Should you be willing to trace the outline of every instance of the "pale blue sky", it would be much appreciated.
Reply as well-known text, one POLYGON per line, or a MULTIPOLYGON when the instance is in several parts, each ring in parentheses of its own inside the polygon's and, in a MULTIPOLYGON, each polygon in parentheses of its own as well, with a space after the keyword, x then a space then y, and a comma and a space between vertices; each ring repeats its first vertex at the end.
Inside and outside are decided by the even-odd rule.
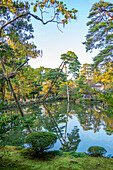
POLYGON ((43 58, 31 59, 29 63, 33 68, 37 68, 41 66, 47 67, 50 68, 55 68, 60 66, 61 60, 60 61, 61 54, 65 53, 69 51, 73 51, 78 57, 81 64, 86 63, 90 63, 92 62, 92 58, 97 54, 94 50, 93 53, 86 53, 85 47, 86 46, 81 43, 85 41, 85 37, 88 31, 88 27, 86 26, 87 20, 88 22, 87 16, 88 18, 89 11, 94 3, 99 2, 98 0, 61 0, 65 3, 66 3, 69 9, 74 8, 78 10, 77 16, 77 20, 74 20, 63 28, 60 24, 60 28, 63 32, 63 33, 59 31, 56 24, 54 23, 50 23, 46 25, 41 25, 43 24, 39 21, 34 20, 36 19, 32 19, 32 21, 34 29, 34 35, 35 37, 33 41, 34 41, 38 48, 43 50, 43 58))

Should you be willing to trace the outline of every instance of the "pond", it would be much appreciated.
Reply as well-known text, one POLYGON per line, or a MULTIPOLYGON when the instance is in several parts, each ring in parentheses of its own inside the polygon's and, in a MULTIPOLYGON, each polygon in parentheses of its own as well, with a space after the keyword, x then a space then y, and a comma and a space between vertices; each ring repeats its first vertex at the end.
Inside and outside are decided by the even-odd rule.
MULTIPOLYGON (((34 115, 35 115, 34 125, 31 128, 32 131, 37 131, 38 130, 45 131, 49 131, 54 133, 57 135, 58 139, 54 146, 51 150, 59 150, 68 151, 75 150, 78 152, 87 152, 88 148, 91 146, 100 146, 104 147, 107 151, 107 152, 106 156, 111 155, 109 154, 113 155, 113 134, 109 129, 113 129, 113 115, 110 115, 107 111, 106 113, 100 104, 93 103, 89 104, 82 103, 80 104, 72 102, 68 103, 65 101, 57 101, 55 102, 50 102, 42 104, 35 104, 25 107, 22 108, 26 117, 28 118, 34 115)), ((22 139, 24 139, 26 135, 26 130, 19 132, 21 131, 16 130, 12 130, 9 134, 9 144, 12 140, 12 145, 16 145, 17 139, 20 138, 19 143, 20 141, 19 145, 23 145, 22 139)), ((1 112, 1 115, 4 111, 6 115, 10 114, 10 115, 18 113, 17 109, 13 109, 11 110, 6 110, 1 112)))

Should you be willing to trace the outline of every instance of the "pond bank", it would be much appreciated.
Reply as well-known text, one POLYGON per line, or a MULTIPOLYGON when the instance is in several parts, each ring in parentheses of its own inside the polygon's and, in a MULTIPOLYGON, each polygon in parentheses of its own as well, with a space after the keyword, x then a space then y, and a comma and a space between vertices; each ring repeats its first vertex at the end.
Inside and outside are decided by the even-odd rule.
POLYGON ((0 155, 1 159, 0 160, 0 164, 1 170, 15 169, 19 170, 23 169, 32 170, 38 170, 36 169, 45 170, 59 170, 63 169, 68 170, 74 170, 74 169, 78 170, 97 169, 101 170, 106 169, 112 170, 113 168, 113 160, 112 158, 100 157, 93 157, 88 155, 84 153, 81 155, 84 155, 84 157, 75 157, 68 152, 63 152, 62 155, 55 153, 57 154, 52 154, 52 152, 49 152, 44 155, 44 157, 35 157, 29 156, 25 154, 25 149, 21 150, 19 150, 15 147, 11 146, 6 146, 5 150, 5 154, 3 157, 3 149, 0 149, 0 155))
MULTIPOLYGON (((63 98, 53 98, 55 99, 52 98, 50 99, 42 100, 36 99, 32 100, 20 101, 19 102, 21 106, 28 106, 29 104, 29 106, 33 104, 41 103, 45 103, 46 101, 46 103, 56 101, 67 100, 63 98)), ((0 110, 4 110, 13 108, 17 107, 15 102, 10 102, 2 105, 1 103, 0 106, 0 110)), ((76 103, 93 103, 91 102, 95 103, 93 102, 98 103, 102 103, 102 101, 96 100, 85 99, 83 100, 76 100, 70 99, 70 101, 72 101, 76 103)))

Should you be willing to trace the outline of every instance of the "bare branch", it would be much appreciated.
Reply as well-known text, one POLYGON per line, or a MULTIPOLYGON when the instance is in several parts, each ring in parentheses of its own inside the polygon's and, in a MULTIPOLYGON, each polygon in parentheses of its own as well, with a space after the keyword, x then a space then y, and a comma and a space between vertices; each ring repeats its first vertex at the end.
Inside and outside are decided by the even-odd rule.
POLYGON ((54 20, 56 16, 56 15, 55 13, 52 19, 45 22, 43 20, 43 16, 42 19, 38 17, 38 16, 33 14, 29 12, 26 13, 23 13, 11 20, 2 26, 0 28, 0 36, 1 34, 2 29, 6 27, 6 26, 10 24, 17 19, 18 19, 27 15, 30 15, 36 19, 40 21, 45 25, 49 23, 50 22, 54 22, 58 24, 62 24, 62 22, 59 22, 54 20))
POLYGON ((29 13, 31 16, 40 21, 43 23, 43 20, 36 15, 29 13))
POLYGON ((18 67, 15 71, 17 74, 17 71, 29 61, 29 59, 28 59, 18 67))
POLYGON ((63 32, 59 27, 57 23, 57 27, 59 31, 63 33, 63 32))

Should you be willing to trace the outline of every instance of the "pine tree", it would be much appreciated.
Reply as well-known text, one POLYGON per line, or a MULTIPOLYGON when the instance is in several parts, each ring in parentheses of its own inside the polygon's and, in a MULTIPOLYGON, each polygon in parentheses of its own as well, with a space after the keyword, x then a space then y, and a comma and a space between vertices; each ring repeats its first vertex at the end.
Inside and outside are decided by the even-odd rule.
POLYGON ((94 57, 94 65, 95 67, 100 64, 106 63, 106 64, 113 60, 113 55, 113 3, 101 1, 98 1, 100 2, 94 4, 91 9, 88 17, 90 20, 87 24, 87 26, 89 26, 88 34, 86 36, 86 42, 82 43, 86 45, 86 51, 91 51, 91 53, 93 49, 98 49, 100 50, 98 55, 94 57))

